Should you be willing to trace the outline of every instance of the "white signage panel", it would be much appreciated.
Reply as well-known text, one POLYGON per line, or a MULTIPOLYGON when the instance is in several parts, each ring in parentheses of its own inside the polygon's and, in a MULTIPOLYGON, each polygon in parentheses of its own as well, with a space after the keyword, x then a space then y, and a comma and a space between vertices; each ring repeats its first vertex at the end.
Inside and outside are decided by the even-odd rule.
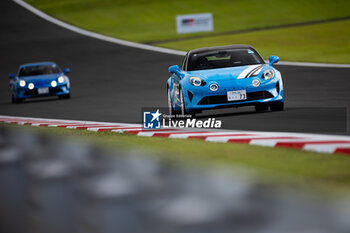
POLYGON ((211 13, 204 13, 202 14, 181 15, 177 15, 176 17, 177 33, 180 34, 198 32, 209 31, 213 31, 213 17, 211 13))

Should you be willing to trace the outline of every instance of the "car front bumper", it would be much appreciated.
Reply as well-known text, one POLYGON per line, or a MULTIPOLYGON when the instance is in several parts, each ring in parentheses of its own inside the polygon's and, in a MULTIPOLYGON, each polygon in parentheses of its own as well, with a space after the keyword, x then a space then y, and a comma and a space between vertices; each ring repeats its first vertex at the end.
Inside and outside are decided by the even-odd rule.
POLYGON ((53 96, 66 95, 70 93, 70 89, 67 84, 60 84, 55 87, 49 86, 35 87, 35 88, 31 90, 26 87, 23 88, 19 87, 17 88, 16 93, 16 97, 19 98, 32 98, 36 97, 53 96), (48 93, 39 94, 38 89, 41 88, 48 88, 48 93))
POLYGON ((187 111, 198 111, 206 109, 222 108, 235 107, 264 104, 264 103, 279 102, 284 102, 284 93, 282 80, 280 78, 276 78, 271 80, 264 80, 260 79, 261 83, 260 87, 254 87, 250 84, 253 79, 243 80, 242 85, 232 87, 228 84, 222 83, 219 84, 219 91, 210 91, 209 86, 211 83, 205 87, 198 87, 187 85, 187 88, 183 88, 184 94, 184 99, 187 111), (245 90, 247 95, 247 99, 243 100, 232 101, 228 101, 227 94, 228 91, 234 91, 236 90, 245 90))

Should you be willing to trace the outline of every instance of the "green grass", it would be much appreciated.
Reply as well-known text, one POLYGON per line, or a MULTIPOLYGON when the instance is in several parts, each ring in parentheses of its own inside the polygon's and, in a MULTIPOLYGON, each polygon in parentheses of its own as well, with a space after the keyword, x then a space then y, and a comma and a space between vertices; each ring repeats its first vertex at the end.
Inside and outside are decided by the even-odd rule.
MULTIPOLYGON (((63 0, 59 1, 39 0, 28 0, 26 1, 53 16, 80 27, 114 37, 140 42, 179 38, 183 38, 189 35, 177 35, 175 28, 175 15, 183 14, 212 12, 214 16, 214 33, 270 26, 290 24, 316 20, 338 18, 350 15, 349 9, 350 1, 344 0, 283 0, 238 0, 234 1, 226 0, 215 1, 211 0, 134 0, 130 1, 122 0, 63 0)), ((350 63, 348 38, 349 27, 326 25, 322 28, 334 34, 321 33, 317 27, 310 27, 311 33, 304 32, 303 28, 295 30, 291 28, 283 30, 283 34, 275 32, 269 35, 269 31, 250 34, 244 34, 237 36, 217 37, 200 40, 186 41, 177 43, 159 44, 163 46, 185 50, 196 47, 216 45, 218 44, 249 43, 263 51, 263 54, 274 52, 286 60, 303 61, 318 61, 334 63, 350 63), (316 44, 310 43, 313 38, 316 44), (297 43, 298 48, 293 47, 297 43), (197 41, 201 44, 196 45, 197 41), (340 50, 339 45, 343 46, 340 50), (323 55, 320 59, 319 54, 323 55)), ((213 33, 196 33, 200 35, 209 35, 213 33)))
POLYGON ((330 63, 350 63, 350 20, 337 22, 283 29, 267 30, 236 35, 229 35, 212 37, 188 40, 159 44, 160 46, 174 49, 189 50, 199 47, 214 46, 232 44, 252 44, 266 60, 271 55, 278 55, 281 60, 302 61, 306 62, 308 61, 330 63))
POLYGON ((185 164, 191 167, 222 166, 227 168, 240 166, 258 172, 263 180, 273 181, 283 185, 287 185, 291 184, 310 189, 317 189, 325 191, 350 192, 350 157, 343 155, 337 155, 316 153, 284 148, 274 148, 228 143, 210 143, 195 139, 191 140, 143 137, 107 132, 92 132, 84 130, 77 130, 57 128, 43 127, 38 128, 27 126, 10 126, 29 129, 61 136, 66 139, 70 137, 79 137, 79 139, 87 140, 96 144, 111 148, 132 148, 152 152, 158 154, 163 158, 179 164, 185 164))

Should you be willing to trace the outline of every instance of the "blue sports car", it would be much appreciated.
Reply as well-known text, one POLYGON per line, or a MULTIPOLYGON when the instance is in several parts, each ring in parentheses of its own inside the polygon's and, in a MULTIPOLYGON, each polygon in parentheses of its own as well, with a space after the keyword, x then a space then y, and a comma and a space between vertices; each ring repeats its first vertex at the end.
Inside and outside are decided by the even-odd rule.
POLYGON ((13 74, 10 74, 10 87, 12 98, 12 103, 18 103, 22 101, 27 98, 37 97, 44 96, 59 96, 59 98, 70 98, 70 80, 66 74, 70 71, 67 67, 63 72, 56 63, 52 62, 41 62, 39 63, 35 63, 20 65, 17 75, 13 74))
POLYGON ((169 67, 169 71, 172 75, 167 82, 167 86, 168 102, 170 114, 194 114, 200 112, 205 109, 209 109, 229 107, 235 107, 251 105, 258 111, 266 111, 269 107, 273 111, 281 111, 284 107, 284 93, 281 73, 272 66, 280 60, 277 56, 270 56, 269 64, 265 64, 264 60, 253 47, 246 45, 231 45, 229 46, 223 46, 197 49, 188 52, 184 58, 181 69, 176 65, 169 67))

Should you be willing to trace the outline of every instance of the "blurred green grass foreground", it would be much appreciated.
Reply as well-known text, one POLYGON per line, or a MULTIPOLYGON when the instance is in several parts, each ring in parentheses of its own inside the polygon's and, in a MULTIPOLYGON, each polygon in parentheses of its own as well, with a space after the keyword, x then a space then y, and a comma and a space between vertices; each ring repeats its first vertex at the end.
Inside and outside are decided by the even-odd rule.
POLYGON ((200 47, 233 44, 249 44, 257 48, 265 58, 273 54, 280 56, 281 60, 334 63, 350 63, 350 0, 238 0, 234 1, 228 0, 215 1, 211 0, 82 0, 62 0, 58 1, 42 0, 26 0, 30 4, 51 15, 64 21, 82 28, 117 38, 144 43, 152 43, 153 45, 181 50, 188 50, 200 47), (176 31, 175 19, 176 15, 202 13, 213 12, 214 22, 214 31, 201 33, 178 35, 176 31), (308 23, 323 20, 338 20, 331 22, 322 22, 310 25, 297 25, 289 27, 276 29, 263 29, 267 27, 280 26, 284 27, 293 24, 308 23), (251 32, 231 33, 240 30, 248 29, 258 29, 251 32), (197 35, 201 38, 186 39, 197 35))
POLYGON ((67 140, 78 140, 107 149, 125 149, 127 150, 134 149, 156 155, 164 161, 169 161, 172 165, 181 167, 185 166, 192 169, 206 169, 211 168, 223 170, 222 169, 242 168, 248 171, 254 172, 257 176, 256 178, 263 182, 274 183, 283 186, 291 186, 296 187, 324 195, 343 195, 348 196, 350 193, 350 160, 349 156, 338 154, 328 154, 299 150, 288 148, 277 148, 257 146, 235 143, 223 143, 207 142, 197 139, 189 139, 191 140, 151 137, 146 137, 110 132, 111 131, 97 132, 82 130, 70 129, 55 127, 39 127, 11 125, 0 124, 0 128, 5 127, 16 129, 24 129, 50 136, 54 135, 67 140))

